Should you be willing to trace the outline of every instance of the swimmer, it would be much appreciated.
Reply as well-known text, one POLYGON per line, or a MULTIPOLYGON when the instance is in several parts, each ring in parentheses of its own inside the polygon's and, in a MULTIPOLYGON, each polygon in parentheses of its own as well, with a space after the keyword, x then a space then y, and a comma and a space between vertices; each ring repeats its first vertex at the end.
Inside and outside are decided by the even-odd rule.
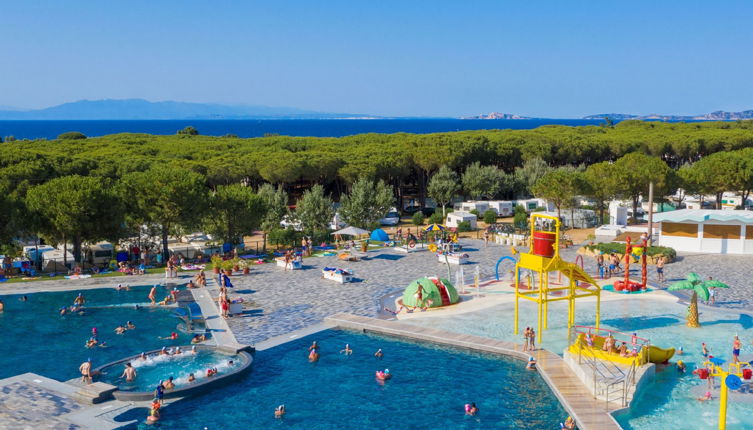
POLYGON ((705 395, 696 399, 699 401, 705 401, 712 400, 712 395, 710 391, 708 391, 704 394, 705 395))
POLYGON ((166 337, 157 337, 161 340, 174 340, 178 339, 178 336, 176 332, 172 332, 170 336, 166 337))
POLYGON ((126 326, 127 329, 130 330, 136 329, 136 327, 131 321, 127 321, 126 326))
MULTIPOLYGON (((73 304, 79 306, 83 306, 85 303, 85 299, 82 293, 79 293, 77 297, 74 300, 73 304)), ((23 300, 21 301, 26 301, 26 296, 23 296, 23 300)))
POLYGON ((160 416, 159 410, 160 408, 159 400, 155 399, 150 410, 149 416, 148 416, 146 420, 147 424, 152 424, 156 423, 159 420, 160 416))
POLYGON ((197 352, 196 346, 192 346, 191 353, 192 354, 194 355, 198 353, 197 352))
POLYGON ((534 357, 530 355, 526 366, 526 370, 536 370, 536 361, 534 357))
POLYGON ((189 381, 187 382, 194 382, 196 379, 194 375, 194 373, 190 373, 187 380, 189 381))
POLYGON ((103 341, 102 342, 97 345, 97 346, 101 348, 105 348, 110 347, 105 343, 107 342, 103 341))
POLYGON ((683 355, 684 354, 683 347, 681 346, 679 346, 676 352, 678 356, 679 355, 683 355))
POLYGON ((64 306, 60 308, 59 314, 60 316, 64 316, 68 311, 68 308, 64 306))
POLYGON ((97 337, 97 335, 98 331, 96 327, 94 327, 91 329, 91 333, 93 337, 97 337))
POLYGON ((310 351, 308 358, 309 362, 311 362, 313 363, 318 361, 320 356, 316 349, 314 349, 310 351))
POLYGON ((82 376, 82 383, 87 384, 91 383, 92 381, 91 366, 91 358, 88 358, 87 361, 81 364, 79 370, 82 376))
POLYGON ((137 304, 134 306, 135 311, 136 310, 140 310, 141 308, 141 306, 137 304))
POLYGON ((145 352, 142 352, 139 357, 139 358, 141 361, 145 361, 147 360, 147 356, 145 352))
POLYGON ((318 346, 316 341, 313 341, 311 346, 308 349, 309 351, 314 350, 318 350, 319 346, 318 346))
POLYGON ((175 350, 174 355, 179 355, 183 353, 182 349, 179 346, 175 348, 177 349, 175 350))
POLYGON ((339 352, 342 354, 346 354, 344 355, 348 356, 352 355, 352 351, 353 352, 349 345, 350 344, 346 344, 344 349, 339 352))
POLYGON ((375 352, 374 356, 379 359, 383 358, 383 354, 384 355, 381 349, 379 349, 375 352))
POLYGON ((24 295, 20 298, 18 299, 23 302, 29 301, 28 300, 28 299, 26 295, 24 295))
POLYGON ((275 409, 274 414, 275 418, 278 419, 282 419, 284 416, 286 412, 285 407, 284 405, 280 405, 275 409))
POLYGON ((167 381, 166 380, 163 384, 165 390, 170 390, 175 388, 175 385, 173 381, 173 376, 170 376, 167 381))
POLYGON ((684 374, 686 371, 686 367, 685 363, 681 360, 678 360, 677 364, 676 364, 678 372, 684 374))
POLYGON ((123 289, 122 284, 119 284, 115 287, 116 291, 119 291, 123 289))
POLYGON ((121 379, 125 378, 126 382, 133 382, 135 379, 137 375, 135 368, 133 368, 130 362, 129 362, 125 364, 125 368, 120 378, 121 379))
POLYGON ((192 344, 197 344, 201 342, 206 341, 206 336, 204 335, 198 335, 198 334, 194 336, 191 341, 192 344))
POLYGON ((471 416, 475 416, 479 411, 479 410, 475 403, 465 404, 465 414, 471 416))
POLYGON ((0 300, 0 312, 3 312, 4 310, 4 305, 2 300, 0 300))
POLYGON ((169 355, 167 351, 167 348, 166 347, 162 347, 161 351, 160 349, 159 355, 169 355))
POLYGON ((86 343, 85 346, 87 348, 92 348, 96 346, 98 342, 96 338, 91 337, 86 343))
POLYGON ((114 330, 116 334, 123 334, 125 333, 127 329, 122 325, 120 325, 114 330))
POLYGON ((152 287, 148 295, 148 298, 152 304, 153 305, 157 304, 156 303, 155 299, 156 297, 156 285, 152 287))
POLYGON ((233 366, 234 365, 234 361, 233 360, 229 360, 228 363, 229 366, 233 366))
POLYGON ((576 425, 574 419, 570 416, 569 415, 563 424, 561 424, 561 428, 565 430, 574 430, 576 429, 576 425))

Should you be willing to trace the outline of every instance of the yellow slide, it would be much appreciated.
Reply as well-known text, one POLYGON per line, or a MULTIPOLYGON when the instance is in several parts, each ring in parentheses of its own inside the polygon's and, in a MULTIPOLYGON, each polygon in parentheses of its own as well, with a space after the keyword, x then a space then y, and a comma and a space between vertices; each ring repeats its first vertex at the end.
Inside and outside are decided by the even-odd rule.
POLYGON ((675 352, 675 348, 662 349, 656 346, 652 345, 649 348, 649 361, 653 363, 663 363, 667 361, 672 358, 675 352))

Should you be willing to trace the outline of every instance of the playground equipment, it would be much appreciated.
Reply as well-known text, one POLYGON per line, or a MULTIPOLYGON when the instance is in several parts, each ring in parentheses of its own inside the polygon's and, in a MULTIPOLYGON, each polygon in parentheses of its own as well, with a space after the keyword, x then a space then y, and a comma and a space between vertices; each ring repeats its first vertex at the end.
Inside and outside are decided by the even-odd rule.
POLYGON ((720 386, 720 408, 718 426, 719 430, 726 430, 726 414, 729 389, 736 390, 742 387, 742 379, 750 381, 753 375, 751 368, 752 364, 748 362, 729 363, 727 370, 722 367, 725 363, 724 359, 709 356, 708 361, 704 362, 704 367, 698 369, 693 373, 697 373, 701 379, 706 379, 709 377, 719 377, 721 381, 720 386))
POLYGON ((406 288, 400 300, 400 305, 409 308, 434 308, 456 304, 459 300, 459 296, 454 286, 447 279, 434 277, 422 277, 412 282, 406 288))
POLYGON ((541 342, 543 329, 547 329, 548 321, 548 302, 563 300, 568 300, 568 329, 574 325, 575 313, 575 302, 577 298, 592 296, 596 296, 596 327, 598 328, 600 320, 600 295, 601 289, 595 281, 581 268, 575 264, 562 260, 559 255, 560 222, 557 217, 535 213, 530 218, 532 245, 528 253, 521 253, 515 269, 515 284, 514 333, 519 334, 519 298, 532 301, 538 304, 538 342, 541 342), (532 282, 525 291, 521 289, 521 269, 527 269, 538 273, 538 288, 532 282), (549 282, 549 272, 560 272, 568 278, 568 285, 551 288, 549 282), (557 296, 561 291, 567 294, 557 296))
POLYGON ((614 283, 614 291, 621 291, 625 290, 630 292, 634 292, 640 290, 646 290, 647 284, 647 239, 644 238, 641 245, 632 245, 630 235, 626 239, 625 265, 624 274, 624 280, 619 280, 614 283), (640 258, 642 267, 641 282, 630 281, 629 276, 630 271, 629 270, 632 256, 637 256, 640 258))
POLYGON ((622 333, 617 331, 584 326, 574 326, 570 333, 570 340, 574 334, 575 340, 568 348, 571 353, 578 354, 627 366, 634 364, 638 366, 650 363, 666 363, 675 354, 675 348, 666 349, 650 344, 650 340, 633 334, 622 333), (608 349, 604 347, 604 343, 611 338, 614 347, 608 349), (627 352, 623 355, 618 352, 620 347, 624 342, 627 352))

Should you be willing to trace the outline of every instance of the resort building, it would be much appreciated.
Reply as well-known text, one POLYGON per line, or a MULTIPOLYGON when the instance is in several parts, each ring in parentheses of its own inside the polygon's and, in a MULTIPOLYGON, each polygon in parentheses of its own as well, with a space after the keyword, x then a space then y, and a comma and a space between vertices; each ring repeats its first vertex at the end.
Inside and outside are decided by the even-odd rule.
POLYGON ((653 221, 661 224, 660 233, 658 244, 662 246, 668 246, 680 251, 731 254, 753 254, 753 212, 740 210, 697 210, 685 209, 653 215, 653 221))

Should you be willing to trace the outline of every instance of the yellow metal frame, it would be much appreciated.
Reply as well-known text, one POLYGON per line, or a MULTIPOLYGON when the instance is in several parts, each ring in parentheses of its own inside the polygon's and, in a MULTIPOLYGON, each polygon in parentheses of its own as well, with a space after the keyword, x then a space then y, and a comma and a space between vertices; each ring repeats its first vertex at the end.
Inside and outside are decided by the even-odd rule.
POLYGON ((598 328, 600 323, 600 295, 601 289, 594 279, 575 264, 562 260, 559 255, 560 222, 557 217, 534 213, 531 217, 530 248, 528 253, 522 253, 515 269, 515 284, 514 333, 519 334, 519 298, 532 301, 538 304, 538 342, 542 342, 542 331, 548 327, 548 302, 567 300, 569 304, 568 309, 568 330, 575 324, 575 302, 577 298, 593 296, 597 297, 596 308, 596 320, 595 327, 598 328), (543 221, 553 221, 555 226, 555 234, 554 255, 550 258, 532 254, 534 232, 550 232, 552 231, 536 230, 536 221, 540 219, 543 221), (521 269, 527 269, 538 273, 538 288, 533 290, 535 281, 529 283, 529 290, 520 291, 520 273, 521 269), (564 286, 551 288, 549 284, 549 272, 560 272, 568 278, 568 285, 564 286), (550 293, 556 291, 567 291, 567 295, 559 297, 550 297, 550 293), (576 283, 580 281, 590 283, 595 289, 583 288, 576 283))
POLYGON ((741 367, 744 365, 752 366, 751 362, 747 362, 729 363, 726 371, 720 366, 718 366, 709 361, 705 361, 703 366, 711 370, 709 377, 720 377, 720 408, 718 426, 718 430, 726 430, 726 415, 728 399, 728 388, 726 384, 726 377, 731 374, 737 375, 738 377, 742 377, 742 371, 741 367))

